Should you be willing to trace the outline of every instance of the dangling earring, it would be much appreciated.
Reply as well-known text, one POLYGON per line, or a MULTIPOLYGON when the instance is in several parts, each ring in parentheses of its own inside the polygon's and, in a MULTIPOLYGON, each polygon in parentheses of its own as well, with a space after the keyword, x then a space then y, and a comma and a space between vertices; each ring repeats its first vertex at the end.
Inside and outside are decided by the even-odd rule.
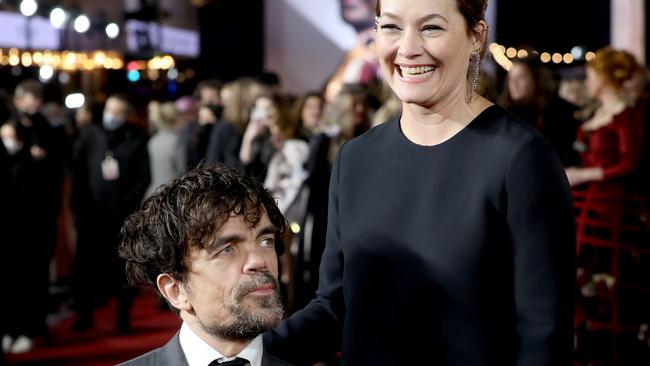
POLYGON ((473 95, 476 91, 478 87, 479 82, 480 60, 481 62, 480 55, 480 49, 474 51, 470 57, 471 77, 470 85, 471 87, 468 94, 466 98, 466 103, 469 104, 472 102, 473 95))

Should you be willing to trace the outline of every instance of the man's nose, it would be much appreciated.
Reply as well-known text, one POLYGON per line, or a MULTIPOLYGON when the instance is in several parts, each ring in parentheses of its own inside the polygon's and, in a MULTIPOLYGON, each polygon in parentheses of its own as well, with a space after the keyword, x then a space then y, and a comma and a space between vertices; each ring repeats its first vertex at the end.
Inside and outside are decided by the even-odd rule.
POLYGON ((267 265, 266 260, 262 254, 259 249, 255 249, 247 251, 244 267, 243 269, 244 273, 251 273, 266 269, 267 265))

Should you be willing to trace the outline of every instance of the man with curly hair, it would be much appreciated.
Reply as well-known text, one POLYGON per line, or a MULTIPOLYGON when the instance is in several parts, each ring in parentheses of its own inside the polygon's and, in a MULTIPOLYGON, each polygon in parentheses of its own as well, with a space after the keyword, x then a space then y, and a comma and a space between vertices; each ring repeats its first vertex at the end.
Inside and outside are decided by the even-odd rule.
POLYGON ((131 284, 148 284, 156 288, 183 321, 180 331, 164 346, 128 362, 123 365, 199 365, 204 366, 227 365, 280 366, 289 364, 264 353, 260 334, 276 326, 284 315, 279 291, 277 252, 281 246, 279 236, 285 229, 285 221, 272 196, 256 181, 242 176, 232 168, 200 166, 159 189, 143 202, 139 210, 129 217, 122 229, 121 257, 127 261, 126 270, 131 284))

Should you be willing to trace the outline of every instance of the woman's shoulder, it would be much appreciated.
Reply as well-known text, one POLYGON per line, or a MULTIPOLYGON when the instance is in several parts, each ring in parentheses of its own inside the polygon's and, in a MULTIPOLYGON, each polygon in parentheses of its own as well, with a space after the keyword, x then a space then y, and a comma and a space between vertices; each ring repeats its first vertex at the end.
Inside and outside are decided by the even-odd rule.
POLYGON ((351 149, 361 149, 361 151, 366 151, 374 147, 385 146, 385 143, 389 143, 394 140, 392 137, 399 133, 399 122, 400 116, 391 119, 379 125, 373 127, 364 133, 348 141, 344 146, 351 149))
POLYGON ((479 116, 480 120, 470 125, 472 140, 467 143, 472 145, 471 149, 476 154, 480 154, 485 161, 493 162, 495 166, 502 166, 508 171, 512 163, 523 159, 534 165, 542 160, 552 160, 560 164, 555 148, 530 124, 500 107, 495 105, 486 110, 483 114, 479 116))
POLYGON ((468 127, 474 139, 481 139, 483 143, 501 145, 507 148, 512 148, 516 149, 522 145, 532 141, 545 141, 542 136, 531 124, 516 116, 510 112, 495 104, 484 110, 468 127))

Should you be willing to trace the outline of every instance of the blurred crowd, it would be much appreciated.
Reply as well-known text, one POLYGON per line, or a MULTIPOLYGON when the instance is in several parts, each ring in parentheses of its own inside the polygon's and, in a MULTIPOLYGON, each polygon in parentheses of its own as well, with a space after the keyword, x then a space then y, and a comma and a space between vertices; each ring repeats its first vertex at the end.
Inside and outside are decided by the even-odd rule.
MULTIPOLYGON (((24 352, 34 347, 34 339, 47 335, 46 315, 68 309, 76 313, 75 330, 82 331, 93 326, 93 310, 111 298, 118 299, 116 331, 130 332, 130 310, 135 291, 124 286, 124 265, 115 253, 122 223, 144 197, 190 168, 203 164, 229 164, 259 179, 275 195, 291 229, 285 235, 281 277, 288 313, 302 308, 314 295, 318 282, 318 269, 324 247, 330 170, 338 149, 348 140, 400 115, 401 103, 383 86, 380 75, 356 84, 344 84, 336 94, 326 99, 322 91, 293 95, 283 92, 280 76, 270 73, 257 78, 245 77, 225 84, 215 79, 198 82, 194 95, 171 101, 152 101, 145 107, 132 105, 128 95, 113 94, 104 101, 88 102, 78 109, 68 110, 54 102, 43 103, 43 85, 36 80, 24 80, 0 102, 0 170, 2 254, 2 278, 9 279, 5 293, 12 301, 2 301, 0 328, 3 352, 24 352)), ((647 339, 650 310, 636 305, 620 320, 618 307, 629 301, 649 305, 650 271, 645 203, 650 185, 650 163, 648 71, 627 52, 604 48, 578 73, 562 77, 535 59, 516 59, 504 79, 483 82, 483 94, 536 128, 555 148, 575 192, 579 258, 576 319, 578 359, 585 364, 612 354, 594 355, 593 350, 608 339, 601 331, 621 332, 621 323, 629 324, 639 339, 647 339), (624 294, 615 284, 623 278, 633 283, 624 294), (628 227, 634 235, 621 234, 628 227)))

